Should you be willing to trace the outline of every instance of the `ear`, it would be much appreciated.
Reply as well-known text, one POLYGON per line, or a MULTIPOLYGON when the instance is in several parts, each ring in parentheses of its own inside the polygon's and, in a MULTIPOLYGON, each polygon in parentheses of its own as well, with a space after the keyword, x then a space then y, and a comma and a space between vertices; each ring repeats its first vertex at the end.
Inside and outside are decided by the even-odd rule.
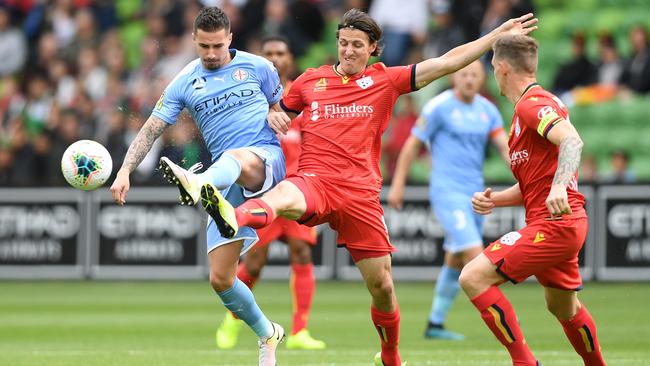
POLYGON ((370 54, 373 54, 376 50, 378 46, 378 43, 376 42, 374 42, 370 44, 370 54))

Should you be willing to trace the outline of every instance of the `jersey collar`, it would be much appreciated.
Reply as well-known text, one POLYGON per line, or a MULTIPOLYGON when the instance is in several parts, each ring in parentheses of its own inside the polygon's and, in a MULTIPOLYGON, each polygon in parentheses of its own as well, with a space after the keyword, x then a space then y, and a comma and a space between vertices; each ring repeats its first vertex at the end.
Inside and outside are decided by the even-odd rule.
POLYGON ((533 82, 526 87, 519 98, 515 104, 515 107, 524 97, 527 93, 529 91, 535 87, 542 87, 537 83, 539 82, 533 82))

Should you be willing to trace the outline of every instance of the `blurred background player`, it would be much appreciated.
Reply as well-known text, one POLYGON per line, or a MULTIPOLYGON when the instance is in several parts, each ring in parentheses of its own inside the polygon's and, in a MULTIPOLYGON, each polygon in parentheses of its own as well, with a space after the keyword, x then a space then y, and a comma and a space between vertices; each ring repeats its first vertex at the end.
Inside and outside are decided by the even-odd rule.
POLYGON ((312 226, 327 222, 337 233, 337 245, 345 246, 360 272, 371 295, 371 318, 380 338, 381 351, 375 355, 374 361, 377 366, 398 366, 402 364, 398 348, 400 313, 391 273, 391 253, 396 250, 390 243, 379 198, 382 182, 379 166, 382 133, 386 127, 395 103, 399 96, 424 87, 436 79, 466 66, 487 51, 500 34, 526 34, 537 28, 531 14, 508 21, 482 38, 454 49, 442 56, 406 66, 388 67, 381 63, 368 65, 369 57, 380 55, 382 30, 369 15, 357 9, 351 9, 343 15, 337 34, 338 63, 308 70, 297 78, 280 103, 285 112, 269 112, 269 123, 278 126, 290 123, 291 118, 303 113, 303 141, 298 172, 290 176, 260 198, 250 200, 234 209, 210 183, 203 186, 201 197, 217 206, 211 212, 213 219, 219 222, 225 236, 234 235, 240 226, 265 227, 278 215, 312 226))
POLYGON ((547 308, 557 318, 570 342, 586 366, 605 366, 597 335, 595 322, 586 308, 578 299, 577 292, 584 286, 579 271, 578 256, 586 238, 588 225, 584 197, 578 190, 577 175, 583 143, 569 119, 568 110, 559 98, 543 89, 536 81, 538 43, 533 38, 525 36, 504 36, 495 42, 492 63, 496 80, 502 94, 515 105, 509 141, 511 169, 518 183, 506 190, 492 193, 490 188, 474 194, 471 205, 478 214, 487 215, 496 207, 505 206, 524 205, 526 212, 526 225, 523 229, 508 233, 492 243, 463 269, 460 278, 461 286, 480 313, 483 320, 496 337, 507 349, 515 366, 533 366, 540 365, 530 350, 519 325, 515 311, 498 286, 507 281, 518 283, 533 275, 544 288, 547 308))
MULTIPOLYGON (((278 139, 266 120, 267 111, 279 102, 283 90, 277 71, 269 61, 261 57, 229 48, 232 38, 229 18, 220 8, 209 7, 201 10, 196 17, 193 28, 193 40, 199 57, 185 66, 165 89, 149 118, 129 148, 123 164, 111 188, 114 200, 120 205, 124 205, 129 187, 129 176, 148 153, 153 143, 168 126, 175 124, 180 112, 187 107, 200 130, 212 156, 213 163, 203 174, 193 174, 200 166, 185 170, 164 156, 160 160, 160 167, 166 177, 179 188, 181 203, 194 205, 199 202, 201 184, 209 182, 223 191, 225 196, 234 204, 242 203, 246 198, 266 191, 285 176, 284 158, 278 139)), ((275 353, 277 345, 285 338, 282 327, 268 320, 257 304, 250 289, 236 278, 238 258, 258 240, 254 229, 244 227, 237 235, 226 238, 221 235, 213 220, 209 219, 207 229, 207 247, 211 285, 226 307, 249 326, 259 338, 259 366, 276 366, 275 353)))
MULTIPOLYGON (((327 348, 325 342, 313 338, 306 328, 316 284, 313 269, 311 247, 317 243, 317 234, 315 228, 301 225, 294 221, 278 216, 271 225, 257 230, 259 241, 246 255, 244 260, 240 262, 237 274, 238 278, 252 290, 260 276, 263 268, 267 261, 269 244, 275 240, 280 239, 286 242, 289 248, 289 257, 291 268, 290 288, 292 295, 293 322, 291 333, 287 338, 286 345, 288 349, 303 349, 314 350, 327 348)), ((279 73, 282 84, 288 90, 294 70, 294 59, 287 40, 281 36, 268 36, 261 41, 261 54, 273 63, 279 73)), ((286 161, 287 175, 297 171, 301 140, 300 125, 300 116, 292 121, 291 127, 287 134, 279 136, 286 161)), ((236 345, 241 327, 241 322, 233 316, 232 312, 227 312, 216 334, 217 348, 228 349, 236 345)))
POLYGON ((388 198, 389 206, 401 210, 403 203, 404 189, 409 168, 424 143, 430 149, 432 160, 432 170, 430 180, 430 201, 435 215, 445 230, 445 258, 436 282, 435 294, 424 337, 454 340, 463 340, 463 335, 447 331, 443 325, 449 310, 459 290, 458 278, 463 267, 483 250, 482 233, 483 217, 472 211, 471 197, 474 192, 483 190, 483 164, 488 141, 496 146, 503 159, 509 164, 507 140, 501 116, 496 106, 478 93, 485 81, 485 72, 480 61, 475 61, 452 75, 453 89, 445 91, 427 103, 400 153, 388 198))

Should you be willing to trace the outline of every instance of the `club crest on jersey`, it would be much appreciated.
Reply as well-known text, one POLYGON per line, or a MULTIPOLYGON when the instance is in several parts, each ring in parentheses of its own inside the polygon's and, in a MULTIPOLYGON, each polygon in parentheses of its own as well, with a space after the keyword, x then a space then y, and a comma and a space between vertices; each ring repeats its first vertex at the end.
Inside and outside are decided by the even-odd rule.
POLYGON ((234 81, 242 82, 247 80, 249 77, 249 72, 243 69, 237 69, 233 71, 231 76, 234 81))
POLYGON ((192 82, 192 86, 194 89, 195 90, 200 90, 205 88, 206 84, 206 78, 202 77, 196 77, 192 82))
POLYGON ((315 83, 313 91, 316 92, 320 92, 325 91, 327 86, 327 82, 326 78, 321 78, 315 83))
POLYGON ((364 90, 368 88, 374 84, 374 82, 370 76, 367 76, 357 80, 356 83, 364 90))

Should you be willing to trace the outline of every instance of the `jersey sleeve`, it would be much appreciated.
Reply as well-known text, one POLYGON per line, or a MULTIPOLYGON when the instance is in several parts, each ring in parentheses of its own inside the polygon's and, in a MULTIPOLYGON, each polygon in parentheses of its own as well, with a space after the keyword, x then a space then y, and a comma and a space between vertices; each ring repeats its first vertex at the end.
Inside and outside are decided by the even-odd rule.
POLYGON ((534 130, 545 139, 553 126, 564 119, 558 105, 550 98, 542 96, 536 96, 534 97, 530 97, 518 104, 516 110, 517 114, 524 125, 534 130))
POLYGON ((381 65, 385 68, 391 82, 397 91, 401 94, 409 93, 416 90, 415 81, 415 73, 416 65, 414 64, 404 66, 388 67, 381 65))
POLYGON ((437 117, 438 113, 438 110, 433 102, 429 102, 424 106, 420 115, 417 120, 415 126, 411 129, 411 134, 423 143, 428 144, 433 138, 439 129, 440 123, 440 118, 437 117))
POLYGON ((270 106, 279 102, 283 93, 283 88, 277 71, 271 62, 262 59, 256 66, 257 72, 260 77, 260 87, 266 98, 270 106))
POLYGON ((181 88, 182 82, 179 81, 182 79, 177 77, 166 87, 156 104, 152 112, 152 115, 159 118, 167 123, 171 125, 175 124, 178 116, 185 106, 184 100, 183 100, 181 88))
POLYGON ((302 93, 302 86, 304 83, 305 77, 305 73, 304 73, 294 80, 289 90, 286 94, 282 99, 280 103, 283 110, 297 114, 300 114, 304 108, 304 99, 302 93))

